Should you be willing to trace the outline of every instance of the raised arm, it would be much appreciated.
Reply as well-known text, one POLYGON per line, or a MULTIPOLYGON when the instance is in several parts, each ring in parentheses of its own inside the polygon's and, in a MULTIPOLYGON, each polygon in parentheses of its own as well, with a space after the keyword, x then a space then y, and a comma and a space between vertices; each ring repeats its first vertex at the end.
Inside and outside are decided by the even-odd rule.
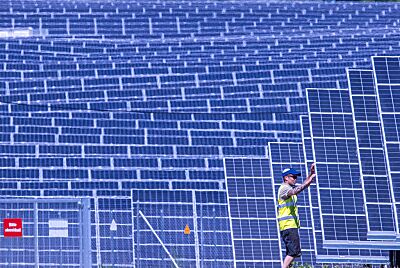
POLYGON ((309 186, 313 181, 316 175, 315 172, 315 163, 313 163, 310 168, 310 172, 306 179, 302 184, 291 189, 283 193, 284 194, 280 197, 284 200, 285 200, 291 197, 291 196, 299 194, 301 192, 309 186))

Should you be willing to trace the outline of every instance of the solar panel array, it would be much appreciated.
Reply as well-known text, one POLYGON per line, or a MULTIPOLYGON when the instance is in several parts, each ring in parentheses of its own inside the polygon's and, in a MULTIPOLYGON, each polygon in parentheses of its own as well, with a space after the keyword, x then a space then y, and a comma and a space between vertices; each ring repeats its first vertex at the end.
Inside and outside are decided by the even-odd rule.
MULTIPOLYGON (((396 188, 398 139, 395 107, 389 103, 396 94, 395 58, 373 62, 377 79, 379 113, 371 114, 369 106, 358 106, 371 99, 368 92, 357 92, 355 82, 371 89, 369 78, 358 81, 351 74, 347 82, 346 68, 371 69, 370 55, 395 55, 400 53, 398 26, 399 5, 387 3, 269 2, 127 1, 9 1, 0 2, 0 155, 1 195, 10 198, 90 198, 93 268, 102 265, 121 267, 143 266, 248 267, 279 267, 283 253, 276 222, 276 188, 280 182, 279 172, 289 164, 304 171, 315 159, 320 179, 325 167, 338 169, 339 163, 328 163, 334 155, 320 147, 319 139, 340 149, 340 144, 353 145, 346 148, 347 163, 340 157, 340 167, 346 166, 355 177, 347 179, 320 180, 301 196, 302 235, 304 254, 300 262, 336 263, 340 262, 387 263, 387 254, 379 248, 398 248, 394 240, 398 234, 396 188), (308 114, 310 121, 299 115, 307 115, 311 106, 307 106, 306 88, 346 88, 348 83, 352 91, 332 90, 332 96, 341 91, 340 101, 346 108, 346 112, 308 114), (343 238, 354 242, 353 230, 358 242, 373 239, 374 250, 365 243, 348 243, 352 248, 333 249, 343 238), (354 211, 338 197, 349 194, 361 196, 354 211), (369 141, 376 141, 378 125, 384 129, 382 141, 362 147, 365 130, 369 141), (349 218, 362 224, 355 229, 347 229, 349 218), (317 196, 322 192, 341 192, 341 196, 317 196), (366 155, 372 155, 377 168, 371 169, 366 155), (332 214, 326 206, 334 201, 336 211, 332 214), (314 123, 320 124, 322 133, 314 134, 317 128, 314 123), (330 159, 320 162, 321 152, 330 159), (334 119, 333 129, 324 124, 334 119), (311 133, 306 133, 307 122, 311 123, 311 133), (362 113, 369 114, 367 119, 360 118, 362 113), (361 174, 354 169, 361 165, 361 174), (185 235, 186 224, 191 232, 185 235)), ((35 261, 25 256, 10 260, 11 265, 33 266, 35 261)), ((1 251, 7 249, 0 238, 1 251)), ((316 100, 324 102, 322 94, 316 100)))
POLYGON ((396 74, 400 73, 400 67, 397 63, 399 57, 373 57, 374 70, 348 70, 349 89, 307 89, 308 109, 308 117, 302 116, 303 147, 304 155, 317 163, 317 170, 318 178, 324 178, 317 183, 321 205, 319 209, 321 216, 322 243, 325 248, 390 249, 398 249, 398 212, 396 207, 395 190, 396 179, 392 177, 390 168, 396 161, 393 152, 390 158, 387 139, 394 139, 398 130, 392 115, 395 116, 393 94, 390 90, 389 79, 390 73, 396 80, 396 74), (391 120, 385 119, 387 115, 392 116, 391 120), (387 135, 384 130, 388 130, 392 133, 387 135), (356 218, 357 224, 351 222, 356 218), (342 224, 340 228, 336 226, 342 224))

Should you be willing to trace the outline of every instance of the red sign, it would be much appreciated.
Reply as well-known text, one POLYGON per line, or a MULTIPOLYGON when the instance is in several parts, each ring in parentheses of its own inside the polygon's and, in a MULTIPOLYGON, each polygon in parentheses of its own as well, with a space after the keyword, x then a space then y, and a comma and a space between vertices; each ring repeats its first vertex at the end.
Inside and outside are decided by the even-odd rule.
POLYGON ((9 219, 4 219, 3 224, 4 237, 22 237, 22 219, 18 218, 7 218, 9 219))

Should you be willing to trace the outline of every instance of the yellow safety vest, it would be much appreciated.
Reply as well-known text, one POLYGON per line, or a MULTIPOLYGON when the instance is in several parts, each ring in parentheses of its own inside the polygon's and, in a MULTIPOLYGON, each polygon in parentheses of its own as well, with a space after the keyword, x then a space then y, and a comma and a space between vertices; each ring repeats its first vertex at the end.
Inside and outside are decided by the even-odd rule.
POLYGON ((297 204, 296 206, 297 201, 297 197, 298 196, 294 195, 289 198, 285 200, 279 198, 279 194, 281 190, 282 187, 286 185, 282 184, 279 189, 278 192, 278 220, 280 231, 282 231, 291 228, 300 228, 300 225, 297 204))

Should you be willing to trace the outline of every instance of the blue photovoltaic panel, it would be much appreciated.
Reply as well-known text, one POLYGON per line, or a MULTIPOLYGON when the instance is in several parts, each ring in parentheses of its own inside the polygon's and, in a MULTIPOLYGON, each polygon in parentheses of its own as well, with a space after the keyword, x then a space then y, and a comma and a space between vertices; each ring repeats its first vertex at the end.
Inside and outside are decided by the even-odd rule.
MULTIPOLYGON (((330 263, 328 262, 337 263, 347 262, 360 263, 367 263, 372 261, 379 263, 384 263, 387 261, 387 257, 382 256, 382 252, 378 250, 360 249, 347 249, 343 248, 337 249, 328 249, 323 247, 321 224, 318 193, 317 187, 314 183, 309 187, 310 195, 310 204, 313 221, 313 231, 315 244, 316 258, 316 263, 330 263)), ((310 165, 314 162, 313 157, 313 152, 311 135, 310 130, 310 125, 308 116, 300 116, 302 131, 303 150, 306 166, 309 170, 310 165)))
MULTIPOLYGON (((400 185, 399 181, 400 175, 400 114, 400 57, 374 57, 372 58, 375 77, 377 96, 379 106, 380 118, 379 118, 382 125, 383 139, 387 157, 389 178, 392 183, 394 203, 396 209, 397 219, 400 215, 399 207, 400 199, 398 193, 400 189, 400 185)), ((396 230, 399 235, 400 224, 397 220, 396 230)))
MULTIPOLYGON (((349 91, 341 89, 307 89, 311 135, 313 146, 314 158, 317 165, 318 187, 323 242, 324 246, 351 248, 365 248, 369 249, 378 248, 378 244, 367 241, 367 223, 364 204, 363 188, 357 154, 357 144, 355 135, 349 91)), ((379 247, 385 246, 395 248, 399 246, 392 243, 379 243, 379 247)))
POLYGON ((357 142, 358 155, 361 169, 361 178, 363 182, 363 186, 368 227, 368 239, 380 239, 395 240, 397 231, 397 218, 392 189, 392 184, 387 172, 386 160, 380 120, 379 111, 375 88, 373 71, 369 70, 348 70, 348 75, 349 85, 355 130, 357 142))
MULTIPOLYGON (((285 143, 274 142, 269 143, 270 163, 275 191, 276 195, 275 206, 277 206, 277 192, 283 181, 281 174, 284 169, 291 167, 301 172, 302 176, 299 178, 299 182, 305 179, 307 172, 305 169, 304 163, 303 148, 301 143, 285 143)), ((298 204, 301 228, 300 231, 302 254, 301 258, 295 260, 305 264, 315 263, 315 244, 313 230, 313 220, 310 202, 310 190, 308 189, 302 192, 298 197, 298 204)), ((285 256, 285 246, 282 241, 283 256, 285 256)))
POLYGON ((281 267, 281 254, 276 217, 274 197, 271 174, 268 159, 225 159, 225 174, 232 229, 232 233, 235 256, 234 256, 237 267, 281 267))

